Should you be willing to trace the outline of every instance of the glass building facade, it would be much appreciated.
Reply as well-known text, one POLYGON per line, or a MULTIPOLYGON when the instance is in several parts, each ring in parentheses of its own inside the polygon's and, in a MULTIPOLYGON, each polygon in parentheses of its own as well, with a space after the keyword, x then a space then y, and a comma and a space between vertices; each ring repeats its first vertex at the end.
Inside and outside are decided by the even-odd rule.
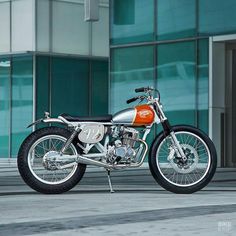
POLYGON ((63 113, 67 113, 77 115, 99 115, 108 113, 108 60, 100 59, 85 59, 74 57, 46 56, 25 54, 16 56, 4 57, 0 57, 0 103, 1 107, 0 112, 0 158, 16 157, 21 143, 24 139, 33 129, 25 129, 33 120, 43 117, 45 111, 49 111, 52 116, 57 116, 63 113))
MULTIPOLYGON (((110 109, 113 113, 127 106, 125 104, 127 98, 134 96, 134 88, 144 86, 153 86, 160 90, 165 111, 172 124, 188 124, 193 125, 201 129, 210 135, 213 140, 217 139, 216 144, 220 162, 217 164, 221 165, 223 156, 222 145, 225 141, 219 141, 225 133, 222 127, 222 120, 218 119, 222 115, 220 111, 214 117, 214 91, 217 86, 213 85, 215 79, 212 75, 212 62, 210 58, 215 58, 211 53, 213 37, 232 34, 236 34, 236 2, 233 0, 227 0, 223 2, 219 0, 132 0, 125 1, 120 0, 111 0, 110 5, 110 81, 111 87, 110 100, 110 109), (219 129, 218 133, 214 135, 214 131, 219 129)), ((236 160, 231 161, 231 166, 236 166, 236 160)), ((154 136, 158 131, 156 129, 154 136)))
POLYGON ((0 116, 0 158, 12 156, 16 156, 20 144, 23 140, 25 136, 29 133, 26 128, 26 124, 32 122, 33 106, 33 69, 32 56, 23 56, 11 57, 0 57, 0 105, 1 103, 0 116))
MULTIPOLYGON (((99 22, 84 22, 84 0, 0 0, 0 25, 1 29, 0 52, 0 161, 7 158, 16 156, 20 144, 24 138, 31 130, 25 128, 29 123, 42 116, 43 112, 47 110, 55 117, 63 112, 84 115, 100 115, 108 112, 112 114, 127 107, 126 100, 134 95, 134 88, 144 86, 153 86, 160 90, 165 111, 172 124, 189 124, 198 127, 210 135, 215 143, 218 154, 218 166, 236 166, 236 160, 234 156, 236 145, 236 127, 233 122, 236 118, 236 99, 234 83, 236 52, 236 4, 235 0, 167 0, 99 0, 99 22)), ((158 127, 150 136, 149 143, 159 131, 158 127)))
POLYGON ((5 0, 0 0, 0 25, 1 29, 0 52, 0 163, 6 161, 15 161, 20 146, 25 137, 32 132, 32 128, 26 129, 28 125, 37 119, 43 117, 45 111, 49 111, 51 116, 57 116, 64 112, 73 115, 100 115, 108 113, 109 73, 109 13, 108 0, 101 0, 99 6, 99 21, 89 22, 84 21, 84 0, 19 0, 15 1, 5 0))

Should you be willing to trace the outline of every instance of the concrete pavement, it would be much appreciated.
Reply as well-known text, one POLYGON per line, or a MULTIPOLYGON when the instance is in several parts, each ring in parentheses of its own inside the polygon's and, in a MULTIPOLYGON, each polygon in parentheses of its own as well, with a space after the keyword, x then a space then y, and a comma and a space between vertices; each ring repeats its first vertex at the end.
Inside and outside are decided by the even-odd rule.
POLYGON ((112 177, 113 183, 116 193, 112 194, 108 193, 108 187, 106 173, 102 172, 98 169, 89 169, 81 183, 71 191, 67 193, 59 195, 44 195, 36 193, 25 185, 20 178, 16 171, 8 171, 0 173, 0 235, 47 235, 51 236, 78 235, 143 235, 172 235, 176 236, 189 235, 205 235, 209 236, 232 235, 236 235, 236 169, 218 169, 213 181, 203 190, 190 195, 180 195, 169 193, 158 186, 149 173, 148 169, 143 168, 136 170, 113 172, 112 177))
MULTIPOLYGON (((153 178, 147 166, 141 168, 119 171, 114 171, 111 173, 112 181, 115 190, 141 191, 144 190, 150 191, 163 190, 156 182, 153 178)), ((21 178, 18 171, 16 167, 6 168, 0 168, 0 195, 27 193, 34 193, 34 191, 25 184, 21 178)), ((98 168, 88 167, 84 176, 81 182, 72 190, 73 192, 77 191, 81 192, 86 191, 90 192, 103 191, 109 191, 107 177, 106 173, 103 168, 98 168)), ((236 168, 218 168, 214 177, 211 183, 205 188, 201 191, 218 191, 232 191, 236 190, 236 168)))

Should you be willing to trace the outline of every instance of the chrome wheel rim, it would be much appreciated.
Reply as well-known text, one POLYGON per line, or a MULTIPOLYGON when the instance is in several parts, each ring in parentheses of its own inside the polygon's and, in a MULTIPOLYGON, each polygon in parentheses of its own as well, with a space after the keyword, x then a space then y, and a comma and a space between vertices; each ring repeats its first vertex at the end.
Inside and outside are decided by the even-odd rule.
MULTIPOLYGON (((67 139, 61 136, 57 135, 48 135, 39 139, 33 144, 28 153, 28 157, 27 159, 29 168, 34 177, 41 182, 47 184, 54 185, 63 183, 70 179, 74 174, 78 167, 77 163, 69 168, 63 169, 59 169, 55 168, 59 165, 52 162, 51 161, 50 166, 45 165, 46 161, 45 162, 46 157, 50 155, 50 153, 60 152, 62 146, 66 141, 67 139)), ((77 155, 77 151, 74 145, 72 143, 66 151, 65 154, 70 155, 77 155)))
POLYGON ((186 131, 177 131, 175 133, 176 137, 184 151, 186 155, 188 160, 184 163, 179 162, 176 155, 174 150, 169 136, 162 140, 157 150, 156 157, 156 161, 157 167, 160 173, 165 180, 174 185, 181 187, 187 187, 195 185, 201 181, 207 174, 209 170, 211 162, 211 158, 209 149, 205 142, 198 136, 193 133, 186 131))

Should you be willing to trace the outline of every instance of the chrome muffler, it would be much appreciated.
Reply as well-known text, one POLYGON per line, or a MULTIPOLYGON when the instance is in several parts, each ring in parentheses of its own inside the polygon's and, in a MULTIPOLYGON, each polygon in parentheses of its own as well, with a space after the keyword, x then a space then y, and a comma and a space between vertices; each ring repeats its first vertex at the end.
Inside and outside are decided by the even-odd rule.
POLYGON ((104 162, 92 159, 94 157, 101 157, 105 155, 103 154, 86 154, 90 156, 88 157, 87 157, 84 155, 66 155, 58 156, 56 157, 57 161, 65 161, 65 159, 73 161, 72 163, 67 164, 63 166, 61 166, 62 170, 64 168, 68 168, 72 166, 76 163, 79 163, 88 165, 92 165, 100 167, 103 167, 107 169, 120 169, 129 167, 131 168, 135 168, 139 167, 143 164, 148 148, 146 142, 140 139, 137 141, 140 141, 142 146, 140 150, 139 149, 140 156, 142 156, 138 162, 129 164, 117 164, 111 165, 113 164, 104 163, 104 162), (144 151, 143 149, 144 147, 144 151))
POLYGON ((140 139, 136 140, 139 141, 143 144, 140 145, 143 145, 140 150, 140 156, 142 152, 143 152, 142 157, 141 157, 140 161, 136 163, 126 164, 116 164, 114 165, 105 163, 101 161, 93 160, 95 159, 88 158, 83 155, 84 156, 78 155, 77 158, 77 163, 80 163, 90 165, 94 165, 99 167, 103 167, 107 169, 120 169, 128 167, 135 168, 139 167, 143 164, 148 148, 147 143, 144 141, 140 139), (143 151, 143 147, 144 147, 144 151, 143 151))
POLYGON ((108 168, 112 168, 113 166, 109 164, 105 163, 101 161, 99 161, 85 157, 85 156, 78 155, 77 157, 77 161, 75 162, 88 165, 94 165, 100 167, 108 168))

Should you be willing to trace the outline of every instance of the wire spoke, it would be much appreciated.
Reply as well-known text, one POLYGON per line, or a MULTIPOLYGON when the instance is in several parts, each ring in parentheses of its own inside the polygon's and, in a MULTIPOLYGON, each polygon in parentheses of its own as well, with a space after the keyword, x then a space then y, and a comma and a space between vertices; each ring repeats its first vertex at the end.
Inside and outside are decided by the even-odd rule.
MULTIPOLYGON (((36 178, 45 183, 52 184, 58 184, 66 181, 73 175, 77 168, 76 164, 71 167, 63 169, 59 168, 61 164, 69 163, 71 162, 65 160, 61 162, 56 161, 50 158, 57 154, 60 150, 62 145, 66 142, 66 138, 56 135, 47 135, 49 136, 43 137, 36 141, 29 152, 28 160, 29 160, 30 169, 36 178)), ((77 151, 75 147, 71 144, 68 148, 66 152, 69 155, 77 155, 77 151)))
POLYGON ((184 151, 187 158, 187 162, 180 162, 175 153, 175 149, 173 147, 174 144, 167 142, 171 142, 168 137, 163 140, 160 144, 157 151, 156 156, 156 161, 158 169, 162 176, 169 182, 175 185, 180 186, 190 186, 196 184, 204 178, 208 171, 210 160, 210 153, 208 148, 206 144, 203 140, 193 133, 186 131, 177 131, 175 133, 176 137, 184 151))

